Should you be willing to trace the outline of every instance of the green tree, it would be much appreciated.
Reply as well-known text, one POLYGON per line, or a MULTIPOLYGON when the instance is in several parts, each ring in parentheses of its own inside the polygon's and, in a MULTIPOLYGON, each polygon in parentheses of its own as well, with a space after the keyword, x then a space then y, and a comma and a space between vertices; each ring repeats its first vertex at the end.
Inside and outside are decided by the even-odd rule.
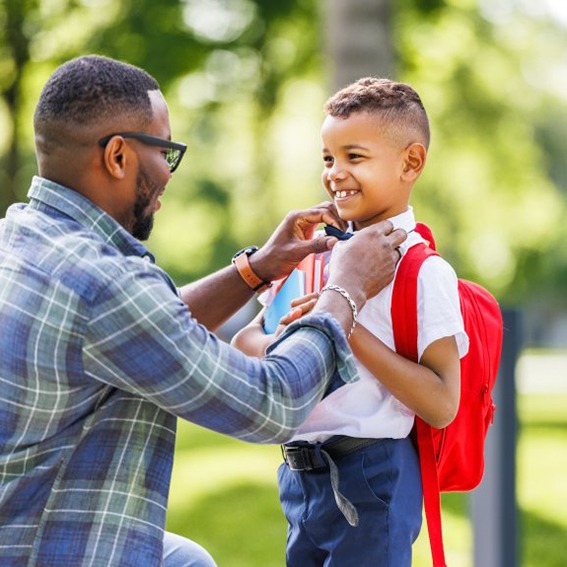
POLYGON ((457 268, 460 274, 481 281, 506 302, 517 302, 543 293, 561 296, 567 270, 564 255, 557 252, 559 240, 564 237, 561 220, 565 208, 564 195, 557 185, 567 178, 561 157, 563 147, 557 142, 563 131, 557 122, 558 100, 550 106, 543 123, 536 109, 551 100, 541 87, 537 89, 524 70, 534 53, 541 55, 566 44, 556 22, 543 16, 541 9, 538 18, 522 11, 522 4, 511 2, 466 2, 447 0, 380 2, 331 0, 325 13, 326 44, 331 80, 335 89, 366 74, 389 76, 412 83, 422 95, 432 123, 433 139, 428 165, 411 198, 419 217, 432 224, 442 252, 457 268), (555 159, 546 160, 541 141, 549 152, 555 150, 555 159), (534 38, 541 49, 533 50, 534 38))
POLYGON ((433 124, 433 142, 428 166, 414 198, 421 213, 434 227, 445 253, 463 274, 485 283, 505 302, 515 303, 541 293, 554 270, 566 271, 554 250, 558 242, 550 235, 563 232, 561 220, 565 211, 564 197, 548 174, 536 127, 537 111, 547 96, 531 82, 525 70, 530 52, 545 53, 543 38, 555 31, 556 21, 539 19, 523 12, 520 4, 504 3, 473 2, 405 0, 396 4, 395 33, 400 76, 415 85, 423 97, 433 124), (534 50, 533 42, 539 35, 542 51, 534 50), (555 258, 554 268, 545 260, 549 255, 555 258))
POLYGON ((5 149, 0 162, 2 172, 0 179, 3 189, 0 193, 0 212, 2 216, 7 207, 18 198, 17 181, 22 164, 20 145, 20 110, 22 94, 23 71, 30 57, 30 50, 31 30, 25 27, 26 15, 37 9, 37 0, 5 0, 0 6, 0 22, 2 26, 2 32, 0 44, 0 92, 2 93, 1 104, 4 138, 2 142, 5 149))
POLYGON ((1 208, 24 198, 30 176, 35 170, 30 117, 42 83, 57 64, 81 53, 98 52, 141 65, 157 77, 170 103, 174 137, 189 142, 188 157, 168 187, 167 197, 150 244, 177 280, 199 276, 226 263, 232 251, 245 243, 262 241, 284 212, 325 198, 319 182, 319 128, 322 103, 331 90, 363 73, 387 74, 412 83, 422 95, 433 124, 433 142, 428 165, 413 198, 420 217, 433 226, 442 251, 461 273, 484 283, 505 301, 516 302, 544 295, 562 301, 567 262, 564 250, 565 169, 563 158, 565 101, 539 77, 565 49, 565 34, 557 20, 520 2, 457 0, 402 0, 395 2, 288 0, 181 0, 162 2, 147 0, 0 0, 0 112, 1 208), (349 59, 349 40, 355 39, 363 53, 349 59), (360 33, 361 26, 373 26, 373 33, 360 33), (326 36, 326 54, 320 47, 326 36))
MULTIPOLYGON (((3 40, 3 62, 18 80, 12 91, 19 96, 5 113, 5 119, 23 122, 16 133, 15 127, 6 129, 5 144, 14 147, 12 154, 2 156, 12 164, 4 168, 10 181, 2 184, 3 211, 12 201, 24 199, 30 175, 35 172, 30 119, 41 85, 56 65, 79 54, 94 52, 118 58, 143 67, 157 78, 171 105, 174 136, 187 140, 190 146, 188 167, 176 174, 168 197, 169 211, 164 210, 151 245, 160 250, 167 249, 166 266, 179 279, 196 277, 224 264, 243 239, 261 240, 283 214, 284 207, 275 196, 271 181, 273 157, 265 140, 272 135, 270 124, 275 120, 284 86, 291 78, 302 77, 316 67, 317 53, 313 48, 317 41, 316 6, 312 1, 191 0, 160 2, 145 0, 125 0, 118 3, 107 0, 39 0, 23 2, 0 0, 0 26, 25 45, 24 57, 14 58, 15 47, 3 40), (236 148, 228 150, 223 140, 231 138, 237 142, 236 148), (187 238, 179 239, 171 227, 177 227, 187 234, 187 238), (238 161, 226 155, 227 150, 231 155, 239 154, 238 161)), ((7 98, 11 92, 2 85, 2 97, 7 98)), ((291 198, 284 208, 296 205, 291 198)))

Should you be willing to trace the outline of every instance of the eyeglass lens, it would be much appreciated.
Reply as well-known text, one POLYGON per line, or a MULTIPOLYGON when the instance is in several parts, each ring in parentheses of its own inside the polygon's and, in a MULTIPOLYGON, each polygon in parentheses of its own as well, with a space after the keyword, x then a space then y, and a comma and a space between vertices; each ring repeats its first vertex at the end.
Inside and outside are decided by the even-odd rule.
POLYGON ((171 173, 176 169, 179 162, 181 153, 180 150, 172 148, 167 148, 166 159, 171 173))

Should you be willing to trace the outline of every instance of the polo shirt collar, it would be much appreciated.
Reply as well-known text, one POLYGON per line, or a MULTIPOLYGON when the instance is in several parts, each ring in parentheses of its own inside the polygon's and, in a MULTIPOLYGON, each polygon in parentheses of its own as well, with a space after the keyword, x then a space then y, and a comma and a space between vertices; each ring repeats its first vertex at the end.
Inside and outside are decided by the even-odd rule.
MULTIPOLYGON (((409 233, 415 230, 416 226, 415 215, 414 217, 413 207, 409 206, 407 210, 393 217, 387 219, 393 224, 393 228, 396 229, 400 228, 404 230, 409 233)), ((354 232, 354 229, 352 221, 347 222, 347 232, 354 232)))

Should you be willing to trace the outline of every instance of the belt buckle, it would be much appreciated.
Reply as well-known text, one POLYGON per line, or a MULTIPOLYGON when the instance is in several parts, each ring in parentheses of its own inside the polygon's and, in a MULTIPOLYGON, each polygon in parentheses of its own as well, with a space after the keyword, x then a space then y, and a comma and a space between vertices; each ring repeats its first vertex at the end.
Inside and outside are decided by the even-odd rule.
POLYGON ((296 471, 309 471, 326 466, 325 462, 320 453, 320 444, 313 445, 307 444, 305 445, 300 445, 282 446, 282 451, 284 458, 290 469, 296 471))

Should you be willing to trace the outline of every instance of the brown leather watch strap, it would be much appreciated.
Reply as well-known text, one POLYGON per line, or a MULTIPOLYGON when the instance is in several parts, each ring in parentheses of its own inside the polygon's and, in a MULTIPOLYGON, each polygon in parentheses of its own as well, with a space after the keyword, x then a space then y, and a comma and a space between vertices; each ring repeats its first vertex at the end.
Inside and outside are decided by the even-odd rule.
POLYGON ((250 265, 248 254, 242 253, 235 257, 233 261, 241 277, 256 293, 260 293, 271 286, 271 283, 264 282, 255 274, 250 265))

